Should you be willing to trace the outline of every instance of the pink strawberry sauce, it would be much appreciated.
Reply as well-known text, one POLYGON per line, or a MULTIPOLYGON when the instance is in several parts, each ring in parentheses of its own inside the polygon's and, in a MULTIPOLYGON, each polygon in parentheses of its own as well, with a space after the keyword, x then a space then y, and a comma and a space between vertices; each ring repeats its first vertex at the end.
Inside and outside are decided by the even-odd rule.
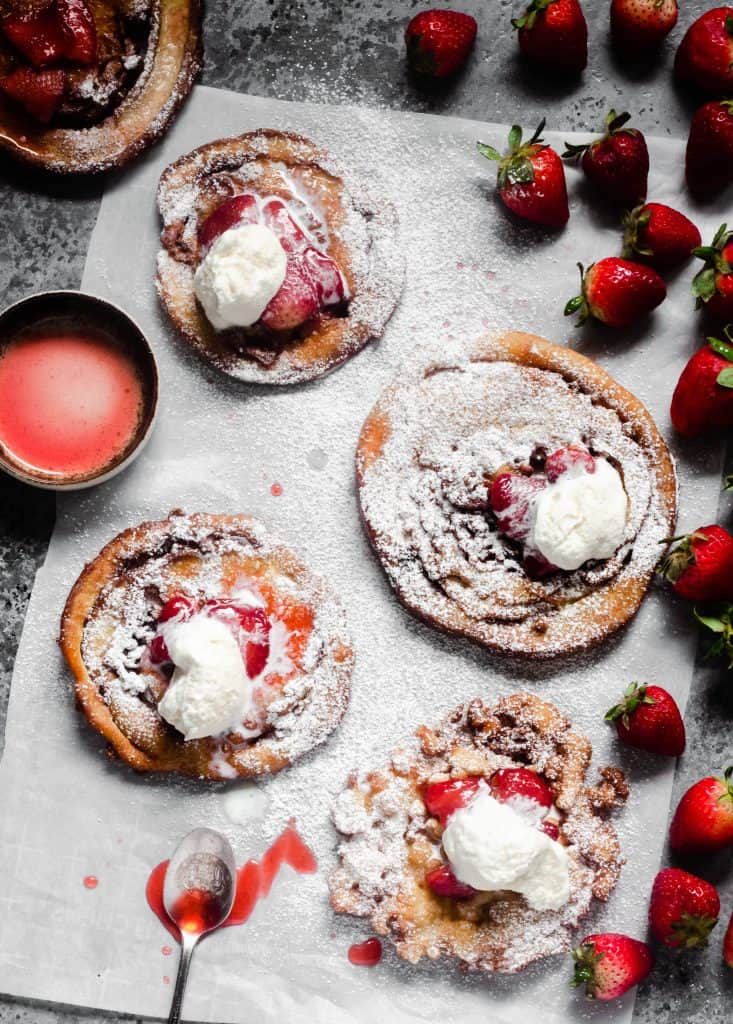
POLYGON ((88 875, 83 879, 83 883, 84 887, 88 890, 92 890, 96 889, 99 883, 97 877, 93 875, 88 875))
POLYGON ((131 360, 110 341, 99 335, 86 335, 60 332, 23 336, 11 341, 0 357, 0 443, 18 460, 32 468, 64 477, 90 474, 111 463, 122 454, 132 439, 140 419, 143 401, 141 381, 131 360))
POLYGON ((271 485, 270 491, 272 495, 276 497, 281 496, 283 492, 283 488, 281 484, 276 482, 271 485))
MULTIPOLYGON (((299 835, 292 821, 261 857, 260 861, 249 860, 239 870, 234 904, 230 915, 225 923, 225 927, 242 925, 249 919, 259 900, 267 897, 282 865, 286 864, 300 874, 313 874, 317 869, 317 861, 299 835)), ((176 941, 180 943, 180 931, 166 913, 163 902, 163 889, 168 860, 156 865, 150 875, 146 887, 146 897, 149 907, 176 941)))
POLYGON ((361 943, 352 945, 348 951, 348 958, 351 964, 358 966, 371 967, 375 966, 380 962, 382 955, 382 944, 378 938, 372 937, 361 943))

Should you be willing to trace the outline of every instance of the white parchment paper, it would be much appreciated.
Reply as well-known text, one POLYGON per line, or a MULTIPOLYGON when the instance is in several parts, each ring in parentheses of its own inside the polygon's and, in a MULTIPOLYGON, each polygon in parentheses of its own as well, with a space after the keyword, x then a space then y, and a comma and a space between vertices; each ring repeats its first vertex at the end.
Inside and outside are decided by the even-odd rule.
MULTIPOLYGON (((661 682, 684 704, 690 684, 695 637, 687 612, 656 587, 621 640, 568 667, 550 666, 518 679, 516 667, 419 624, 398 606, 363 535, 356 508, 352 458, 359 428, 377 395, 420 341, 443 338, 447 347, 493 326, 523 328, 575 346, 599 361, 648 405, 669 440, 668 403, 680 369, 702 338, 689 291, 690 265, 671 278, 669 298, 651 320, 632 331, 574 330, 561 309, 579 285, 575 264, 619 252, 618 227, 586 201, 578 173, 570 168, 572 218, 560 238, 510 221, 494 197, 495 169, 474 152, 477 138, 503 148, 507 128, 448 118, 285 103, 198 88, 166 140, 107 190, 91 244, 82 287, 124 305, 148 333, 160 362, 163 386, 159 424, 149 448, 129 471, 96 491, 63 497, 48 557, 37 577, 16 665, 0 784, 0 988, 12 994, 149 1015, 167 1014, 176 960, 161 951, 171 940, 147 908, 143 891, 149 872, 191 827, 207 824, 228 833, 240 861, 260 854, 292 814, 320 862, 318 874, 299 878, 286 868, 246 926, 216 934, 201 945, 191 975, 185 1016, 202 1021, 340 1024, 382 1021, 504 1022, 569 1021, 591 1013, 581 997, 568 989, 569 962, 554 960, 515 978, 466 978, 450 965, 404 965, 389 951, 373 971, 351 967, 347 947, 369 935, 368 923, 331 914, 325 880, 333 861, 335 837, 328 820, 330 802, 351 767, 378 766, 400 738, 467 697, 495 697, 526 685, 556 702, 593 741, 597 765, 618 760, 629 773, 634 792, 618 823, 630 863, 609 905, 589 920, 587 930, 609 927, 643 937, 648 890, 662 851, 673 765, 618 749, 601 716, 632 678, 661 682), (358 655, 351 703, 345 722, 328 744, 276 778, 259 782, 249 821, 235 825, 230 815, 239 784, 224 786, 142 777, 103 757, 103 745, 73 708, 71 684, 55 645, 60 610, 79 569, 121 528, 177 507, 257 514, 331 580, 344 599, 358 655), (260 127, 288 128, 316 139, 373 183, 398 206, 408 271, 404 298, 383 340, 322 381, 285 390, 235 386, 195 359, 173 335, 158 309, 153 284, 158 228, 154 202, 157 176, 170 160, 207 140, 260 127), (92 892, 81 883, 88 873, 100 880, 92 892)), ((707 442, 675 448, 680 459, 682 528, 714 520, 720 487, 720 452, 707 442)), ((682 183, 683 143, 651 138, 650 197, 689 210, 682 183)), ((707 240, 723 216, 714 208, 692 213, 707 240)), ((630 1019, 632 996, 603 1014, 616 1024, 630 1019)))

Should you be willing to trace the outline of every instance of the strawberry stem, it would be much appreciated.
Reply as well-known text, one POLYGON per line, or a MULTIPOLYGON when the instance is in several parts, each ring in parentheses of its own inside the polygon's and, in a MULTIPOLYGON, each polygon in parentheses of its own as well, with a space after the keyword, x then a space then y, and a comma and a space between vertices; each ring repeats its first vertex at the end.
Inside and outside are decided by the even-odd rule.
POLYGON ((623 701, 612 707, 604 716, 605 721, 613 723, 620 719, 624 727, 628 730, 630 723, 630 716, 642 705, 654 706, 658 701, 648 696, 646 685, 633 682, 626 689, 623 701))
POLYGON ((733 604, 724 602, 701 608, 694 607, 694 616, 700 624, 714 634, 715 638, 710 644, 705 654, 705 658, 728 657, 728 669, 733 669, 733 604))

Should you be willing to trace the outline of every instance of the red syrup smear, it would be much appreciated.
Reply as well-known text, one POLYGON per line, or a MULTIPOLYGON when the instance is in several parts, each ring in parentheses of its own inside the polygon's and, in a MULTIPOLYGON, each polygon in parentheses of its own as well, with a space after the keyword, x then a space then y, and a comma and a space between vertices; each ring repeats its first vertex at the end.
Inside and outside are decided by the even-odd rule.
POLYGON ((381 942, 378 938, 372 937, 359 944, 353 944, 348 951, 348 958, 351 964, 358 966, 371 967, 375 966, 380 962, 382 955, 382 946, 381 942))
MULTIPOLYGON (((263 855, 260 861, 249 860, 238 870, 236 893, 231 913, 224 926, 238 926, 244 924, 251 915, 258 901, 268 895, 282 865, 286 864, 300 874, 314 873, 317 869, 317 863, 311 851, 303 842, 292 823, 281 834, 263 855)), ((167 860, 155 866, 149 877, 146 887, 146 899, 153 912, 176 941, 180 942, 180 930, 168 916, 163 903, 163 887, 168 864, 167 860)), ((192 893, 194 907, 186 906, 187 917, 184 921, 184 928, 188 924, 191 930, 199 930, 204 916, 198 894, 192 893)))
POLYGON ((92 875, 87 875, 83 880, 83 884, 85 888, 89 890, 93 890, 97 888, 98 884, 98 879, 92 875))
POLYGON ((283 488, 281 484, 276 482, 271 485, 270 491, 272 495, 277 497, 282 495, 283 491, 283 488))

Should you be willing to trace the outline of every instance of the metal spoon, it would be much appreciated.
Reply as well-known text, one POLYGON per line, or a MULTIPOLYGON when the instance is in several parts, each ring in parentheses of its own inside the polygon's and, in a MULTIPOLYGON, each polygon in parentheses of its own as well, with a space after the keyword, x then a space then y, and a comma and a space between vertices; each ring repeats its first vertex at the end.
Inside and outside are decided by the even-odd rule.
POLYGON ((163 901, 166 912, 181 931, 182 945, 177 977, 168 1024, 179 1024, 191 958, 199 939, 222 925, 230 915, 235 895, 237 878, 234 856, 228 840, 218 832, 207 828, 200 828, 191 832, 180 842, 169 863, 164 882, 163 901))

